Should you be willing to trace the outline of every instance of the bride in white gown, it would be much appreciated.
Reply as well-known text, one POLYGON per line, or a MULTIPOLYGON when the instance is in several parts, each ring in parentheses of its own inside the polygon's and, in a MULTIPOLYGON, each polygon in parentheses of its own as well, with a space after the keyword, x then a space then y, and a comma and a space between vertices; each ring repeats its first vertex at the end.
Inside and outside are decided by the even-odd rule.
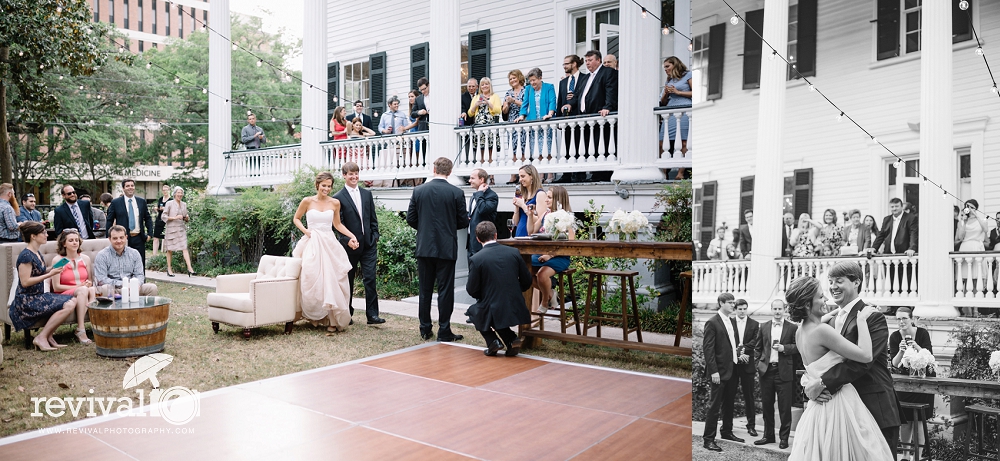
MULTIPOLYGON (((862 401, 853 385, 847 383, 826 404, 808 400, 796 429, 789 461, 878 461, 895 459, 876 421, 862 401)), ((874 311, 870 305, 857 314, 858 323, 858 345, 853 344, 825 322, 824 313, 825 303, 819 281, 811 277, 800 277, 792 282, 786 294, 792 321, 803 321, 796 334, 796 343, 807 370, 802 378, 803 387, 812 381, 821 380, 824 373, 833 366, 847 359, 866 364, 872 361, 872 342, 866 320, 874 311)))
POLYGON ((302 316, 316 324, 328 324, 328 331, 344 331, 351 320, 349 311, 350 291, 348 277, 351 266, 347 253, 332 230, 335 229, 350 240, 348 245, 355 250, 359 245, 357 239, 340 221, 340 201, 329 196, 332 189, 333 177, 328 171, 317 174, 315 182, 317 194, 303 198, 292 220, 304 235, 293 250, 293 256, 302 258, 302 268, 300 278, 302 316), (303 215, 307 218, 308 228, 300 221, 303 215))

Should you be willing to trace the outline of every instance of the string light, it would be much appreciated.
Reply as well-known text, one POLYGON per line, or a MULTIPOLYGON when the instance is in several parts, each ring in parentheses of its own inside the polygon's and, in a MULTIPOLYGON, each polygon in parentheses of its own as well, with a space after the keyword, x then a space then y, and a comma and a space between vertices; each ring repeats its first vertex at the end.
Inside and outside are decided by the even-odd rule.
POLYGON ((257 67, 261 67, 263 64, 263 60, 261 59, 262 60, 258 60, 256 64, 257 67))
POLYGON ((966 0, 961 0, 959 3, 959 7, 961 10, 965 11, 967 10, 969 6, 969 2, 966 0))
POLYGON ((816 89, 815 85, 811 84, 809 86, 809 90, 815 93, 816 89))
POLYGON ((146 67, 146 69, 150 69, 152 67, 152 63, 151 62, 147 62, 146 67))
POLYGON ((175 84, 179 84, 180 83, 180 79, 181 78, 177 77, 176 76, 174 80, 175 84))
POLYGON ((978 56, 983 56, 984 54, 983 48, 980 46, 978 46, 975 51, 978 56))
POLYGON ((643 7, 641 9, 641 15, 643 19, 646 19, 648 15, 648 14, 647 10, 643 7))
POLYGON ((670 31, 670 27, 664 27, 662 30, 663 35, 669 35, 670 31))
POLYGON ((207 88, 203 88, 202 91, 203 94, 207 94, 208 93, 208 89, 207 88))
POLYGON ((237 50, 238 47, 236 43, 233 43, 232 45, 232 49, 233 51, 237 50))
POLYGON ((902 165, 902 160, 897 157, 893 164, 894 168, 899 169, 902 165))
POLYGON ((773 61, 777 56, 777 51, 775 50, 773 50, 771 55, 769 56, 769 60, 773 61))
POLYGON ((739 19, 738 15, 735 15, 731 17, 730 22, 734 26, 739 24, 739 19))

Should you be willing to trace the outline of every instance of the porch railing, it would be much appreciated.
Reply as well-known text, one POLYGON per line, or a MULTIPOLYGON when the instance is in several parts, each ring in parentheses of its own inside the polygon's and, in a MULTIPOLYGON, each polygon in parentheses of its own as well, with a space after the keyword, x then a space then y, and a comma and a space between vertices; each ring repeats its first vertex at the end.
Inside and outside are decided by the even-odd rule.
POLYGON ((260 185, 265 186, 291 182, 295 171, 301 167, 301 145, 296 144, 259 149, 249 149, 224 153, 225 163, 224 184, 235 187, 260 185))
POLYGON ((693 112, 691 108, 678 108, 668 109, 664 107, 653 108, 653 112, 657 124, 658 130, 656 134, 658 141, 662 138, 662 153, 659 154, 655 163, 658 167, 667 169, 672 168, 685 167, 690 168, 692 164, 693 148, 693 112), (669 134, 671 126, 675 131, 675 149, 672 156, 669 152, 669 134), (682 139, 687 139, 687 153, 681 153, 682 139), (683 137, 686 126, 687 138, 683 137))
POLYGON ((974 253, 962 252, 954 252, 950 254, 955 276, 955 297, 958 304, 964 306, 997 307, 998 274, 1000 263, 1000 254, 993 252, 978 252, 974 253))
POLYGON ((728 261, 696 261, 692 262, 693 278, 693 284, 692 291, 695 302, 713 302, 718 295, 725 292, 731 293, 738 298, 746 298, 749 290, 749 260, 730 260, 728 261))
POLYGON ((428 157, 428 131, 410 133, 363 138, 356 138, 320 143, 324 152, 323 166, 333 171, 340 171, 342 165, 351 160, 360 166, 361 180, 428 177, 430 169, 429 162, 433 163, 434 157, 428 157))

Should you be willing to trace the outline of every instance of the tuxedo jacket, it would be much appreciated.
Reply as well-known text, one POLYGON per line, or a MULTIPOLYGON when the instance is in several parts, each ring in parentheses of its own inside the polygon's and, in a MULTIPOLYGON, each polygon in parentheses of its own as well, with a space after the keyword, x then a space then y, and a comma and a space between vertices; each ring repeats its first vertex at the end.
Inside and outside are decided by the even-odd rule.
POLYGON ((376 248, 380 236, 377 217, 375 210, 375 205, 372 194, 368 189, 359 188, 362 205, 363 216, 359 213, 353 200, 347 189, 343 188, 333 196, 340 202, 340 222, 353 233, 360 244, 357 249, 352 249, 348 244, 350 239, 345 236, 340 236, 340 241, 347 252, 349 257, 353 259, 359 258, 363 252, 370 248, 376 248))
POLYGON ((749 356, 749 360, 745 363, 737 363, 738 371, 745 373, 754 373, 755 369, 756 343, 759 339, 760 331, 760 324, 755 320, 748 317, 745 331, 740 336, 740 341, 737 346, 742 345, 745 353, 749 356))
POLYGON ((522 293, 531 286, 532 277, 519 251, 511 247, 495 243, 491 243, 471 257, 466 288, 469 295, 476 299, 477 303, 470 307, 468 313, 477 330, 488 331, 489 327, 504 328, 530 323, 531 318, 522 293))
POLYGON ((788 227, 782 222, 782 257, 791 257, 791 250, 789 242, 790 236, 790 232, 794 230, 796 226, 792 226, 791 231, 789 231, 788 227))
POLYGON ((749 229, 748 225, 744 224, 739 227, 739 248, 742 255, 750 254, 752 247, 752 236, 749 229))
MULTIPOLYGON (((883 314, 875 312, 866 320, 872 341, 873 361, 866 364, 847 360, 830 368, 821 378, 829 392, 837 392, 844 384, 853 384, 864 404, 872 414, 881 428, 886 428, 900 425, 898 403, 888 365, 888 329, 887 322, 883 314)), ((858 342, 858 334, 857 313, 867 305, 862 301, 856 304, 847 317, 840 334, 856 345, 858 342)))
MULTIPOLYGON (((581 113, 586 114, 595 114, 604 109, 611 111, 617 111, 617 106, 618 98, 617 94, 618 86, 618 75, 617 70, 602 66, 594 73, 590 74, 587 80, 593 80, 589 89, 584 98, 584 107, 581 113)), ((577 83, 581 93, 576 96, 581 96, 587 84, 581 86, 577 83)))
POLYGON ((988 240, 987 240, 985 249, 989 251, 1000 251, 1000 233, 1000 229, 994 229, 990 231, 988 240))
MULTIPOLYGON (((731 378, 734 370, 733 351, 729 341, 728 333, 721 317, 716 312, 705 324, 703 347, 705 359, 705 376, 709 380, 712 374, 719 373, 721 381, 725 381, 731 378)), ((738 336, 737 326, 734 319, 728 318, 734 332, 738 336)), ((740 344, 740 338, 736 337, 736 345, 740 344)))
POLYGON ((575 116, 580 115, 579 104, 580 97, 589 75, 580 71, 577 77, 575 85, 572 89, 568 88, 571 77, 565 77, 559 83, 557 103, 557 116, 575 116), (563 113, 562 107, 570 104, 570 110, 568 114, 563 113), (572 92, 574 96, 573 100, 568 99, 568 92, 572 92))
MULTIPOLYGON (((795 338, 798 325, 783 319, 781 338, 777 338, 780 344, 784 345, 784 351, 778 353, 778 376, 781 381, 792 382, 795 378, 795 365, 798 354, 795 338)), ((773 340, 772 335, 773 320, 769 320, 760 326, 760 335, 755 344, 756 368, 759 375, 763 376, 769 366, 773 340)))
POLYGON ((418 121, 417 131, 425 131, 429 129, 429 114, 422 115, 418 115, 419 110, 427 110, 424 100, 424 95, 421 94, 416 97, 414 104, 411 108, 410 117, 418 121))
MULTIPOLYGON (((109 228, 114 225, 117 224, 129 229, 129 218, 124 195, 122 195, 112 201, 106 213, 107 224, 109 228)), ((145 199, 135 195, 137 218, 139 230, 139 236, 144 239, 148 233, 152 231, 153 227, 153 222, 148 210, 145 199)))
POLYGON ((406 219, 409 226, 417 230, 415 256, 451 260, 457 260, 457 231, 469 227, 469 217, 462 191, 457 187, 440 178, 435 178, 417 187, 413 191, 407 212, 406 219))
MULTIPOLYGON (((364 113, 361 114, 363 126, 367 128, 377 132, 372 124, 372 118, 364 113)), ((348 122, 352 122, 355 117, 356 119, 357 113, 353 113, 345 117, 348 122)))
MULTIPOLYGON (((916 217, 908 213, 902 213, 895 238, 896 254, 901 254, 908 250, 918 251, 918 222, 916 217)), ((892 222, 893 218, 891 214, 883 219, 883 223, 877 236, 873 243, 873 247, 880 250, 884 254, 891 254, 890 240, 892 233, 892 222)))
POLYGON ((475 228, 480 222, 487 221, 492 222, 496 220, 499 198, 495 191, 491 188, 488 188, 484 191, 477 191, 473 193, 470 200, 469 213, 469 237, 467 247, 473 251, 477 252, 482 249, 482 245, 477 240, 475 234, 475 228))
MULTIPOLYGON (((78 229, 78 226, 68 205, 65 201, 55 209, 53 221, 55 232, 57 236, 66 228, 78 229)), ((87 234, 88 238, 94 238, 93 227, 93 218, 92 209, 89 201, 82 200, 77 201, 84 222, 87 226, 87 234)))

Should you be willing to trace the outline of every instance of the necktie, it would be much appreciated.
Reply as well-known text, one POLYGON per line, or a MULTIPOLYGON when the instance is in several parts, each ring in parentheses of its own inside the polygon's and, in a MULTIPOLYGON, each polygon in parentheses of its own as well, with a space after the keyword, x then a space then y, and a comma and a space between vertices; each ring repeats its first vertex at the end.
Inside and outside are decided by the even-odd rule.
POLYGON ((136 212, 134 204, 134 199, 130 198, 127 199, 128 203, 129 227, 129 231, 134 231, 137 229, 136 212))
POLYGON ((396 118, 396 113, 394 110, 392 113, 391 125, 390 127, 393 133, 395 133, 396 126, 395 122, 396 118))
POLYGON ((591 73, 587 81, 584 89, 582 93, 582 97, 580 101, 580 113, 586 113, 585 100, 586 95, 588 92, 599 71, 600 71, 600 66, 595 72, 591 73))
POLYGON ((850 311, 850 309, 845 310, 841 310, 836 318, 835 323, 835 328, 839 333, 843 328, 850 311))
POLYGON ((85 238, 88 234, 87 233, 87 227, 82 217, 78 204, 73 204, 70 208, 76 222, 77 226, 81 232, 81 236, 85 238))
POLYGON ((572 75, 569 84, 568 91, 570 92, 574 92, 575 88, 575 84, 576 80, 575 79, 575 75, 572 75))
POLYGON ((895 238, 898 230, 899 224, 901 220, 894 217, 892 224, 892 230, 890 238, 890 253, 895 254, 896 252, 895 238))

